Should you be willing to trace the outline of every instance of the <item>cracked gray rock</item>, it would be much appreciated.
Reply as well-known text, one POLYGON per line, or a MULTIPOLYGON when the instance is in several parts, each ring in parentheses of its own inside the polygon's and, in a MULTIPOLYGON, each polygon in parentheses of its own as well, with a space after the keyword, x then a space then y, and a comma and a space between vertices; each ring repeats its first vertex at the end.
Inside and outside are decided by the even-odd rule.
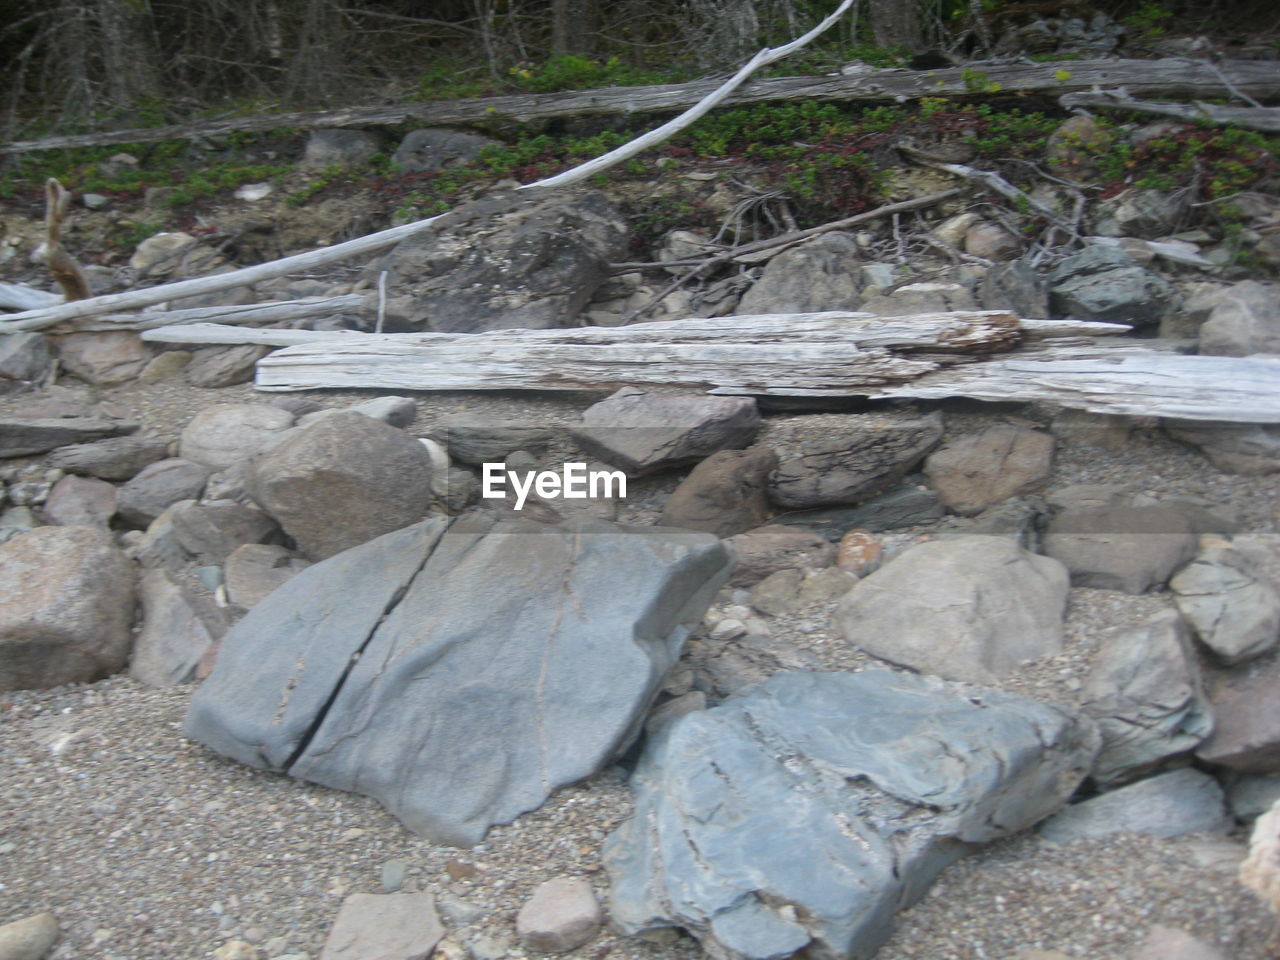
POLYGON ((636 815, 607 839, 603 856, 612 881, 611 915, 616 926, 629 934, 669 927, 688 928, 716 960, 775 960, 802 950, 812 960, 869 958, 890 934, 895 911, 921 897, 940 870, 980 844, 1026 829, 1062 807, 1091 764, 1099 739, 1090 720, 1017 696, 955 685, 933 678, 873 670, 860 673, 779 673, 750 694, 670 722, 648 745, 634 776, 636 815))

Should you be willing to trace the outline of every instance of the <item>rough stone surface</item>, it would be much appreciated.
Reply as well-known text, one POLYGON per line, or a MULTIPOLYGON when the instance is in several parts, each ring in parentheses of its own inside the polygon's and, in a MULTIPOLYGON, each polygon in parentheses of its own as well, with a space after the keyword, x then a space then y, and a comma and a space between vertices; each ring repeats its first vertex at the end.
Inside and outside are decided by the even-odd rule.
POLYGON ((413 398, 389 395, 371 399, 351 406, 348 410, 399 428, 407 427, 414 421, 417 411, 417 404, 413 398))
POLYGON ((658 524, 706 531, 722 537, 731 536, 762 525, 771 513, 766 493, 767 477, 778 464, 776 453, 766 448, 718 451, 698 464, 671 494, 664 505, 658 524))
POLYGON ((110 437, 89 443, 71 445, 52 451, 45 461, 51 466, 72 473, 89 475, 106 480, 128 480, 149 465, 166 457, 168 443, 159 437, 136 436, 110 437))
POLYGON ((608 278, 608 264, 623 257, 628 228, 625 220, 598 191, 590 191, 570 197, 559 196, 522 205, 510 212, 474 221, 453 232, 406 239, 370 268, 369 276, 373 279, 387 269, 386 330, 465 332, 514 328, 537 329, 571 327, 597 287, 608 278))
POLYGON ((115 486, 103 480, 67 475, 55 483, 41 510, 47 522, 63 526, 84 525, 106 529, 117 508, 117 491, 115 486))
POLYGON ((38 527, 0 544, 0 610, 0 690, 53 687, 64 683, 92 681, 122 669, 131 643, 135 593, 133 568, 106 532, 85 526, 52 527, 38 527))
POLYGON ((866 297, 860 309, 881 316, 907 316, 924 313, 977 309, 978 305, 968 287, 960 283, 923 281, 897 287, 890 292, 866 297))
POLYGON ((271 544, 245 543, 238 547, 227 557, 224 567, 224 577, 228 598, 233 604, 246 609, 252 608, 301 571, 311 566, 311 562, 285 547, 271 544))
POLYGON ((1064 563, 1071 572, 1073 585, 1117 590, 1136 595, 1163 586, 1172 574, 1194 556, 1197 543, 1197 521, 1181 503, 1140 503, 1120 494, 1102 505, 1068 507, 1057 513, 1049 523, 1043 541, 1045 553, 1064 563))
POLYGON ((753 398, 661 393, 633 387, 624 387, 609 397, 591 406, 583 413, 581 425, 572 431, 576 441, 591 453, 633 475, 640 475, 697 461, 720 450, 745 448, 754 438, 760 426, 759 413, 753 398))
POLYGON ((1101 236, 1133 237, 1154 239, 1166 236, 1171 232, 1183 210, 1182 206, 1171 199, 1168 191, 1138 188, 1130 188, 1112 197, 1098 202, 1095 212, 1095 218, 1098 222, 1097 233, 1101 236))
POLYGON ((1084 711, 1097 720, 1103 737, 1103 746, 1092 775, 1103 787, 1144 775, 1167 758, 1194 750, 1212 731, 1213 719, 1186 624, 1176 611, 1166 611, 1133 628, 1119 630, 1104 641, 1096 657, 1084 689, 1084 711))
POLYGON ((1196 938, 1182 929, 1161 925, 1153 926, 1137 951, 1132 955, 1131 960, 1230 960, 1220 950, 1196 938))
POLYGON ((774 502, 794 510, 863 501, 898 482, 928 454, 942 438, 943 422, 940 412, 926 415, 860 414, 838 417, 803 418, 768 434, 768 441, 779 453, 780 464, 770 478, 769 495, 774 502))
POLYGON ((177 267, 185 255, 194 250, 198 243, 197 239, 189 234, 181 232, 163 232, 145 239, 139 244, 131 258, 130 265, 140 276, 161 275, 172 271, 177 267))
POLYGON ((183 550, 201 564, 221 565, 233 551, 243 544, 260 544, 276 535, 279 529, 275 521, 259 509, 232 501, 212 501, 203 503, 185 505, 171 513, 174 535, 183 550))
POLYGON ((808 529, 821 534, 828 539, 838 541, 850 528, 860 528, 876 533, 929 523, 942 517, 946 513, 935 491, 910 480, 898 487, 855 506, 834 507, 788 512, 773 518, 775 524, 792 525, 808 529))
POLYGON ((44 960, 59 938, 60 930, 56 915, 46 912, 0 925, 0 959, 5 960, 44 960))
POLYGON ((332 927, 320 956, 320 960, 427 960, 446 932, 439 919, 432 893, 371 894, 357 893, 346 897, 332 927))
POLYGON ((969 227, 964 236, 964 251, 971 255, 994 261, 1011 261, 1020 256, 1023 246, 1020 240, 1001 225, 987 221, 981 221, 969 227))
POLYGON ((840 603, 835 611, 835 624, 848 643, 876 657, 923 672, 958 680, 991 681, 1009 672, 1025 661, 1057 653, 1061 648, 1069 578, 1063 565, 1049 558, 1032 554, 1004 537, 966 536, 916 545, 858 583, 840 603))
POLYGON ((521 908, 516 919, 517 934, 524 946, 531 950, 549 953, 564 953, 586 944, 599 932, 604 919, 602 911, 589 882, 580 878, 556 878, 540 884, 531 897, 521 908))
POLYGON ((33 381, 41 379, 48 373, 53 357, 47 338, 38 332, 16 332, 0 335, 0 379, 24 381, 33 381))
POLYGON ((217 388, 253 381, 256 362, 271 352, 272 348, 254 344, 243 344, 230 346, 206 347, 193 351, 191 359, 183 368, 183 376, 186 382, 194 387, 217 388))
POLYGON ((182 458, 171 458, 156 462, 148 466, 118 489, 118 513, 123 521, 137 527, 147 527, 164 511, 179 501, 197 499, 204 489, 211 472, 208 467, 182 458))
POLYGON ((1265 285, 1256 281, 1244 281, 1220 293, 1218 304, 1211 311, 1208 319, 1200 329, 1199 352, 1203 354, 1241 357, 1259 353, 1280 354, 1280 289, 1273 285, 1265 285))
POLYGON ((524 450, 536 454, 544 451, 555 435, 555 431, 541 425, 502 421, 483 420, 464 416, 442 418, 432 429, 431 435, 445 445, 450 456, 464 463, 480 465, 486 462, 502 462, 510 454, 518 450, 524 450))
POLYGON ((805 579, 804 571, 794 568, 788 568, 771 574, 752 588, 750 594, 750 604, 756 610, 768 616, 781 616, 791 613, 799 603, 799 591, 805 579))
POLYGON ((1169 585, 1179 609, 1194 629, 1199 639, 1225 663, 1236 664, 1268 652, 1280 641, 1280 590, 1249 556, 1224 544, 1207 546, 1171 579, 1169 585))
POLYGON ((143 576, 139 589, 143 611, 143 627, 136 640, 129 668, 130 675, 140 682, 157 687, 171 686, 192 680, 201 659, 227 627, 216 608, 198 603, 163 570, 153 569, 143 576))
POLYGON ((477 134, 441 128, 427 128, 408 132, 392 156, 392 161, 406 172, 436 171, 466 164, 475 158, 483 148, 490 146, 502 146, 501 142, 477 134))
POLYGON ((779 673, 748 695, 674 721, 648 744, 632 780, 637 813, 605 841, 604 860, 612 881, 611 918, 627 934, 679 925, 694 933, 714 957, 760 960, 788 957, 806 947, 814 957, 869 958, 889 934, 896 910, 922 896, 941 869, 979 844, 1023 830, 1058 809, 1087 771, 1098 741, 1091 724, 1052 706, 1005 694, 952 687, 934 679, 873 670, 855 674, 779 673))
POLYGON ((727 576, 732 557, 710 534, 622 527, 600 522, 561 526, 473 517, 454 521, 433 520, 391 533, 304 570, 253 609, 225 638, 213 673, 195 693, 187 722, 187 734, 236 760, 333 787, 373 795, 410 829, 437 842, 469 846, 481 840, 488 828, 541 805, 553 790, 594 773, 633 739, 687 635, 727 576))
POLYGON ((1002 309, 1014 311, 1021 318, 1047 318, 1049 309, 1047 285, 1034 268, 1022 259, 999 264, 985 274, 978 287, 978 298, 982 309, 1002 309))
POLYGON ((1162 837, 1172 837, 1201 832, 1225 832, 1230 825, 1222 789, 1212 776, 1190 768, 1185 768, 1136 782, 1085 801, 1071 805, 1045 822, 1038 831, 1043 838, 1057 842, 1100 837, 1124 831, 1130 831, 1162 837))
POLYGON ((1228 806, 1233 816, 1239 821, 1247 822, 1258 817, 1267 811, 1280 800, 1280 775, 1243 774, 1231 776, 1226 785, 1228 806))
POLYGON ((1215 467, 1227 473, 1246 475, 1257 475, 1280 472, 1280 426, 1257 424, 1227 424, 1198 421, 1164 420, 1163 427, 1170 436, 1197 448, 1215 467))
POLYGON ((837 554, 836 547, 820 535, 796 528, 773 524, 755 528, 727 539, 737 559, 730 582, 733 586, 750 586, 780 570, 795 568, 824 568, 833 565, 837 554))
POLYGON ((1134 263, 1126 253, 1116 248, 1094 245, 1063 261, 1049 274, 1050 308, 1054 316, 1146 326, 1157 324, 1174 303, 1175 291, 1165 280, 1134 263))
POLYGON ((1035 490, 1047 481, 1051 473, 1054 442, 1051 436, 1028 428, 1010 424, 994 426, 945 444, 925 460, 924 473, 945 504, 957 513, 971 516, 1012 497, 1035 490))
POLYGON ((138 423, 91 416, 63 417, 0 418, 0 457, 15 457, 42 453, 59 447, 83 443, 130 433, 138 429, 138 423))
POLYGON ((303 164, 307 167, 318 168, 334 165, 346 166, 363 163, 382 149, 381 137, 375 132, 356 129, 314 129, 309 133, 304 152, 303 164))
POLYGON ((104 386, 122 383, 138 376, 149 360, 151 355, 136 333, 123 331, 106 331, 69 334, 59 337, 58 348, 60 361, 66 371, 90 384, 104 386))
POLYGON ((821 235, 807 242, 779 253, 768 262, 761 276, 743 296, 736 311, 740 314, 786 314, 858 309, 861 302, 859 276, 859 248, 853 237, 843 233, 834 232, 821 235))
POLYGON ((356 413, 340 412, 303 427, 249 463, 245 488, 254 501, 276 520, 296 542, 300 551, 310 559, 325 558, 421 519, 431 500, 431 461, 423 445, 403 431, 356 413))
POLYGON ((293 414, 277 407, 264 404, 226 404, 208 408, 197 415, 183 430, 180 438, 179 455, 183 458, 217 470, 222 470, 255 453, 271 438, 290 427, 294 421, 293 414))
POLYGON ((1265 774, 1280 773, 1280 698, 1274 694, 1280 686, 1280 663, 1272 657, 1216 674, 1207 685, 1214 718, 1214 731, 1195 753, 1198 758, 1239 772, 1265 774))

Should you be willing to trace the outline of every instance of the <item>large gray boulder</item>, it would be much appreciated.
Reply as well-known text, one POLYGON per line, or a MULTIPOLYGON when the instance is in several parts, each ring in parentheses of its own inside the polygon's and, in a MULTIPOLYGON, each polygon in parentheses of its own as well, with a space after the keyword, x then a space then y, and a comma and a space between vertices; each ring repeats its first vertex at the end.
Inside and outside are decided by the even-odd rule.
POLYGON ((0 660, 0 691, 28 688, 47 688, 66 683, 93 681, 122 669, 131 646, 135 598, 134 569, 106 531, 86 526, 46 526, 17 535, 0 546, 0 660))
POLYGON ((1068 807, 1044 823, 1039 832, 1044 838, 1057 842, 1104 837, 1124 830, 1161 837, 1172 837, 1201 832, 1224 833, 1230 828, 1223 790, 1212 776, 1190 768, 1184 768, 1137 782, 1068 807))
POLYGON ((1103 745, 1092 775, 1103 787, 1128 781, 1151 770, 1165 759, 1194 750, 1213 730, 1212 712, 1202 686, 1197 660, 1185 622, 1176 611, 1165 611, 1134 627, 1117 631, 1103 641, 1084 688, 1084 711, 1097 720, 1103 737, 1103 745))
POLYGON ((1015 424, 997 424, 977 433, 958 438, 945 444, 926 459, 923 472, 945 505, 958 513, 971 516, 1008 499, 1037 489, 1047 481, 1051 473, 1054 448, 1053 436, 1015 424))
POLYGON ((720 450, 742 448, 753 442, 760 425, 760 416, 754 398, 662 393, 634 387, 625 387, 583 411, 581 425, 573 429, 572 434, 578 444, 601 459, 633 475, 641 475, 698 461, 720 450))
POLYGON ((1200 330, 1199 352, 1203 354, 1241 357, 1259 353, 1280 354, 1280 289, 1273 285, 1265 285, 1256 281, 1245 281, 1219 293, 1219 298, 1200 330))
POLYGON ((861 301, 860 262, 859 248, 853 237, 843 233, 828 233, 778 254, 769 261, 761 276, 743 296, 736 311, 740 314, 788 314, 843 310, 857 310, 861 301))
POLYGON ((637 813, 605 841, 604 860, 612 881, 611 914, 614 924, 627 933, 682 926, 699 938, 711 956, 728 960, 778 960, 803 949, 814 958, 869 958, 890 934, 894 912, 922 896, 941 869, 981 844, 1026 829, 1061 807, 1086 773, 1098 743, 1092 724, 1060 708, 997 692, 956 687, 937 680, 876 670, 857 673, 779 673, 747 695, 673 721, 648 744, 633 778, 637 813))
POLYGON ((687 635, 728 575, 731 554, 710 534, 622 527, 597 521, 566 527, 474 516, 422 522, 338 555, 299 573, 256 606, 224 639, 216 667, 194 696, 186 727, 189 735, 239 762, 375 797, 412 830, 437 842, 474 845, 490 827, 536 808, 557 788, 589 776, 630 743, 687 635))
POLYGON ((780 463, 770 478, 769 497, 776 503, 792 510, 855 503, 888 489, 912 470, 943 438, 943 416, 936 412, 925 415, 884 413, 809 416, 771 425, 764 440, 778 452, 780 463))
POLYGON ((1157 324, 1174 304, 1176 295, 1171 285, 1155 274, 1138 265, 1125 253, 1117 248, 1095 245, 1061 262, 1050 274, 1050 310, 1054 316, 1146 326, 1157 324))
POLYGON ((216 471, 225 469, 233 464, 254 454, 275 436, 293 425, 295 415, 281 408, 264 404, 223 404, 202 410, 183 430, 180 439, 179 454, 181 458, 200 464, 216 471))
POLYGON ((834 612, 836 626, 849 644, 883 660, 950 679, 989 682, 1007 674, 1026 661, 1060 652, 1069 583, 1066 569, 1056 560, 1030 553, 1008 537, 962 536, 916 545, 858 583, 841 601, 834 612))
POLYGON ((388 330, 462 332, 515 328, 537 329, 571 327, 597 287, 609 277, 609 263, 622 257, 628 230, 625 220, 598 191, 591 191, 568 197, 557 196, 486 216, 479 215, 456 231, 405 239, 369 269, 372 278, 387 270, 386 326, 388 330))
POLYGON ((425 128, 408 132, 392 156, 392 161, 407 172, 436 171, 465 165, 474 160, 485 147, 503 145, 498 141, 472 133, 441 128, 425 128))
POLYGON ((1163 428, 1173 438, 1196 448, 1218 469, 1226 473, 1244 475, 1259 475, 1280 472, 1280 426, 1269 424, 1233 424, 1167 419, 1162 421, 1163 428))
POLYGON ((345 411, 326 416, 298 430, 250 462, 244 486, 250 497, 281 525, 305 556, 316 561, 422 519, 431 500, 431 459, 423 444, 403 431, 359 414, 345 411))
POLYGON ((1205 548, 1169 581, 1179 609, 1190 623, 1200 640, 1226 664, 1235 664, 1259 656, 1273 649, 1280 640, 1280 591, 1267 574, 1247 553, 1235 549, 1224 541, 1205 548))

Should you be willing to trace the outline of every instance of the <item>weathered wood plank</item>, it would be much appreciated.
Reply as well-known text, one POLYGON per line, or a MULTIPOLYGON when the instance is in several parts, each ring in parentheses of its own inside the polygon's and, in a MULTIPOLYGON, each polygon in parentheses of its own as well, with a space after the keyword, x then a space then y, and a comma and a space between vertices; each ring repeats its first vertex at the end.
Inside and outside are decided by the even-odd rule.
POLYGON ((227 306, 188 308, 125 314, 109 314, 75 322, 72 327, 77 330, 116 330, 121 329, 148 330, 173 326, 208 323, 222 325, 283 323, 304 319, 333 316, 357 312, 363 307, 364 299, 360 294, 347 294, 342 296, 302 298, 298 300, 227 306))
MULTIPOLYGON (((727 101, 729 106, 781 100, 880 102, 930 97, 989 99, 997 85, 1000 93, 1057 95, 1123 85, 1132 97, 1209 98, 1231 96, 1234 89, 1263 100, 1280 94, 1280 80, 1272 62, 1238 61, 1215 65, 1193 60, 1169 59, 1154 61, 1103 59, 1033 64, 975 62, 963 67, 924 71, 898 68, 846 75, 760 79, 742 88, 727 101)), ((276 114, 0 143, 0 154, 83 146, 221 136, 235 132, 266 131, 286 126, 302 128, 389 125, 413 122, 421 126, 476 123, 493 120, 524 122, 554 117, 674 112, 689 107, 717 88, 718 81, 703 80, 690 83, 610 88, 549 94, 524 94, 482 98, 276 114)))

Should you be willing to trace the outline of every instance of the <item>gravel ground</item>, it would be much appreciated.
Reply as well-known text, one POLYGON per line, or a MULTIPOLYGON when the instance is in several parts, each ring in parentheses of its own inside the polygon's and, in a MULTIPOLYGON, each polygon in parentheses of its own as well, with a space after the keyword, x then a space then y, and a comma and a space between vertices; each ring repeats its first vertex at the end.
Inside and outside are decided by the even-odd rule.
MULTIPOLYGON (((514 912, 540 881, 559 876, 586 876, 603 900, 608 888, 599 864, 599 842, 632 811, 621 766, 558 794, 543 808, 491 833, 484 844, 466 852, 435 846, 411 836, 371 800, 251 770, 220 758, 182 736, 181 725, 191 688, 157 691, 117 676, 95 684, 0 695, 0 922, 51 909, 64 925, 57 960, 198 960, 232 939, 253 943, 257 960, 300 955, 317 956, 344 895, 383 891, 392 875, 404 872, 403 888, 436 891, 453 940, 470 944, 478 957, 525 957, 514 938, 514 912)), ((1059 845, 1028 835, 995 844, 947 870, 924 900, 901 914, 897 931, 877 960, 1009 960, 1032 948, 1059 950, 1070 958, 1124 960, 1154 922, 1184 927, 1236 960, 1275 957, 1275 920, 1233 879, 1244 836, 1233 837, 1162 840, 1133 835, 1059 845)), ((1139 429, 1119 450, 1060 444, 1055 482, 1124 482, 1159 496, 1193 494, 1234 509, 1247 532, 1276 533, 1280 478, 1227 477, 1153 429, 1139 429)), ((1001 686, 1042 699, 1074 701, 1101 637, 1168 605, 1168 598, 1074 589, 1062 654, 1024 667, 1001 686)), ((115 409, 172 438, 190 417, 211 403, 262 400, 248 386, 208 391, 162 384, 119 388, 104 396, 115 409)), ((565 424, 591 399, 578 396, 454 394, 421 398, 417 433, 442 415, 462 412, 565 424)), ((768 621, 774 642, 822 668, 856 669, 871 659, 850 650, 831 631, 829 602, 768 621)), ((697 943, 674 933, 648 941, 605 933, 567 957, 622 960, 699 958, 697 943)), ((649 520, 676 480, 667 476, 636 484, 620 512, 625 519, 649 520)), ((950 436, 1012 417, 1006 409, 948 409, 950 436)), ((325 406, 344 406, 363 395, 333 392, 313 396, 325 406)), ((1027 407, 1011 414, 1021 422, 1047 422, 1049 412, 1027 407)), ((923 527, 894 537, 899 544, 931 532, 923 527)), ((717 600, 720 607, 743 599, 727 591, 717 600)), ((21 401, 0 400, 0 413, 21 401)))

